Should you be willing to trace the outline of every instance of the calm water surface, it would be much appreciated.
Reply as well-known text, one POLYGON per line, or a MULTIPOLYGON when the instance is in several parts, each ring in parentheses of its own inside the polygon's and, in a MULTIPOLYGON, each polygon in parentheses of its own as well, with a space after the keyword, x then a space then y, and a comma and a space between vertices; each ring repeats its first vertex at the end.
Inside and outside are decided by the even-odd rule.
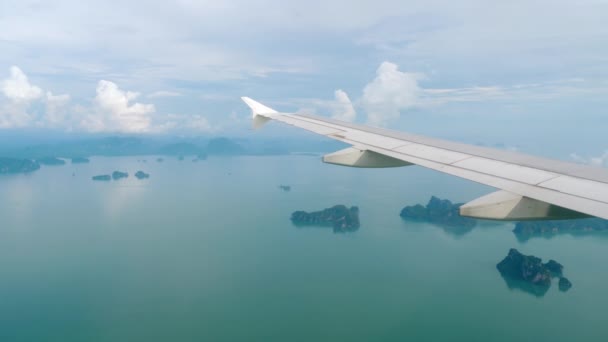
POLYGON ((509 223, 480 228, 464 235, 454 235, 432 225, 404 222, 397 216, 403 206, 427 201, 432 194, 462 202, 491 191, 485 187, 415 167, 380 170, 351 169, 322 164, 318 158, 301 156, 216 158, 196 163, 168 158, 161 164, 151 157, 93 158, 90 164, 46 167, 31 175, 0 176, 0 341, 502 341, 608 341, 608 239, 603 236, 574 237, 569 235, 518 242, 509 223), (543 298, 508 287, 494 267, 512 247, 546 259, 553 258, 565 265, 565 275, 575 284, 567 294, 558 291, 556 282, 543 298), (334 234, 330 228, 295 228, 288 219, 292 211, 321 209, 338 203, 360 206, 362 227, 355 233, 334 234), (140 169, 152 174, 149 180, 91 181, 90 176, 122 169, 132 174, 140 169), (292 192, 279 191, 278 184, 292 185, 292 192))

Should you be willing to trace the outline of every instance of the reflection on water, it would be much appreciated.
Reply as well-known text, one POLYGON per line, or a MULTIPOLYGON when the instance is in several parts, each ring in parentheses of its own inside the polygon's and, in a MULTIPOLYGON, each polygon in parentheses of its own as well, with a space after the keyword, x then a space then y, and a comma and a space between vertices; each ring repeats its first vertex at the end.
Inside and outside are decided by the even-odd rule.
POLYGON ((359 225, 355 226, 337 226, 333 224, 329 223, 325 224, 317 224, 297 223, 292 221, 292 225, 300 229, 327 229, 331 228, 333 232, 338 234, 343 233, 353 233, 359 230, 360 226, 359 225))
MULTIPOLYGON (((431 225, 439 228, 443 231, 449 235, 456 237, 462 237, 467 234, 473 231, 476 228, 473 226, 449 225, 444 225, 436 223, 431 223, 431 225)), ((403 221, 407 224, 405 225, 410 225, 415 226, 421 223, 428 223, 427 221, 421 220, 408 219, 403 221)))
POLYGON ((546 294, 550 287, 551 286, 545 286, 533 284, 522 280, 512 278, 505 275, 501 274, 501 276, 510 290, 518 290, 532 295, 538 297, 542 297, 546 294))
MULTIPOLYGON (((110 218, 116 219, 120 217, 123 211, 127 210, 143 196, 145 195, 146 187, 123 179, 112 183, 98 183, 106 188, 100 190, 103 207, 106 216, 110 218)), ((137 182, 141 182, 139 179, 137 182)))
POLYGON ((595 231, 581 232, 577 231, 567 232, 558 232, 546 233, 530 234, 518 233, 514 231, 513 233, 519 243, 525 243, 531 240, 537 239, 546 240, 551 240, 557 238, 561 236, 568 236, 578 238, 591 237, 595 239, 608 239, 608 231, 595 231))
POLYGON ((584 219, 552 220, 526 221, 517 222, 513 231, 519 241, 524 242, 534 237, 552 238, 557 235, 568 234, 575 236, 593 235, 602 236, 608 236, 608 220, 597 218, 586 218, 584 219))
MULTIPOLYGON (((36 195, 33 183, 28 175, 0 175, 2 177, 10 181, 2 183, 5 190, 4 197, 0 192, 0 198, 2 205, 8 207, 16 218, 23 223, 30 219, 34 213, 32 212, 33 204, 36 195)), ((13 228, 19 228, 16 224, 13 228)))

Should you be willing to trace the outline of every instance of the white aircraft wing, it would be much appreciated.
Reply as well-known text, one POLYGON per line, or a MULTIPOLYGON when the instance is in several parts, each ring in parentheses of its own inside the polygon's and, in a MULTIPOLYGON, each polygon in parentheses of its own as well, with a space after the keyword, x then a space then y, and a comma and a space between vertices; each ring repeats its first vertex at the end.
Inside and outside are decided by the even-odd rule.
POLYGON ((564 219, 592 216, 608 219, 608 169, 530 156, 513 152, 463 144, 345 122, 328 118, 304 114, 280 113, 244 96, 243 101, 252 109, 254 127, 258 127, 270 120, 275 120, 347 143, 353 147, 323 156, 323 162, 354 167, 391 167, 417 165, 487 185, 501 190, 471 201, 460 208, 461 215, 479 218, 502 220, 564 219))

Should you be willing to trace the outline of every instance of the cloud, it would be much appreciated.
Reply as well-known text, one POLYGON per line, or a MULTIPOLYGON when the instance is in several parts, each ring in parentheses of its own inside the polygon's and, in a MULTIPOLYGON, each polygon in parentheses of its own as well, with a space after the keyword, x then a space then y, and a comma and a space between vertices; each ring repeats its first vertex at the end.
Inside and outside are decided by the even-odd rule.
MULTIPOLYGON (((51 91, 47 91, 45 101, 45 112, 43 125, 53 127, 58 127, 65 126, 68 122, 68 104, 70 100, 70 94, 53 95, 51 91)), ((70 130, 73 127, 69 127, 70 130)))
POLYGON ((418 84, 418 80, 422 77, 421 74, 409 73, 399 71, 396 64, 384 61, 377 70, 375 79, 365 86, 361 100, 361 104, 367 114, 367 121, 374 125, 381 125, 390 120, 399 118, 401 111, 409 109, 417 105, 421 90, 418 84))
POLYGON ((28 126, 32 121, 32 116, 28 112, 29 106, 21 103, 5 103, 0 106, 0 129, 22 128, 28 126))
POLYGON ((571 160, 572 158, 575 162, 583 164, 587 164, 595 166, 608 166, 608 151, 607 149, 604 153, 598 156, 586 157, 581 156, 578 154, 574 153, 570 154, 571 160))
POLYGON ((28 103, 41 97, 43 91, 38 87, 30 84, 28 78, 19 67, 13 65, 10 69, 10 76, 1 82, 1 88, 4 95, 13 102, 22 103, 28 103))
POLYGON ((148 98, 153 98, 172 97, 177 97, 182 96, 182 94, 178 92, 168 91, 157 91, 147 95, 148 98))
MULTIPOLYGON (((15 66, 10 68, 10 74, 8 78, 0 81, 0 90, 6 99, 0 98, 0 129, 26 128, 31 127, 56 129, 70 131, 141 133, 207 133, 217 131, 218 127, 211 125, 206 117, 199 114, 190 115, 182 114, 164 114, 157 113, 154 104, 135 102, 141 95, 137 92, 122 90, 116 83, 101 79, 97 84, 95 96, 90 105, 70 104, 71 98, 70 94, 55 94, 50 91, 46 91, 35 85, 31 84, 26 74, 19 68, 15 66)), ((180 96, 180 94, 166 91, 156 91, 147 97, 180 96)))
POLYGON ((34 119, 34 115, 29 112, 31 103, 41 97, 43 91, 38 87, 29 83, 28 78, 18 66, 11 66, 8 77, 0 82, 0 88, 7 101, 0 102, 0 128, 6 129, 9 128, 19 128, 31 125, 34 119))
POLYGON ((348 95, 345 91, 339 89, 334 92, 335 97, 335 101, 333 104, 333 112, 332 117, 336 119, 351 122, 356 119, 356 112, 352 103, 348 95))
POLYGON ((158 132, 176 132, 199 133, 211 133, 217 131, 217 127, 212 126, 209 122, 206 117, 198 114, 193 115, 175 114, 169 114, 164 116, 161 123, 154 128, 158 132))
POLYGON ((96 90, 96 96, 94 100, 96 110, 82 121, 82 126, 88 130, 96 132, 103 131, 115 131, 129 133, 145 133, 151 131, 151 114, 155 112, 155 106, 152 104, 145 104, 137 102, 132 104, 130 103, 140 95, 136 92, 126 91, 121 90, 115 83, 105 80, 99 80, 96 90))
POLYGON ((200 115, 192 115, 190 118, 186 127, 196 131, 203 132, 210 132, 214 130, 211 126, 206 118, 200 115))
MULTIPOLYGON (((454 103, 464 112, 474 109, 476 101, 501 100, 508 96, 518 96, 518 105, 526 106, 519 95, 529 92, 540 98, 568 91, 585 105, 584 115, 602 115, 606 100, 586 93, 574 93, 584 85, 553 90, 549 95, 534 88, 508 89, 509 85, 528 82, 539 83, 548 79, 585 78, 585 83, 607 79, 608 46, 605 42, 608 29, 605 18, 608 2, 595 0, 561 1, 557 5, 549 0, 504 2, 490 6, 478 0, 420 2, 411 0, 364 0, 354 3, 344 0, 295 2, 271 0, 261 3, 242 0, 210 1, 181 0, 171 3, 158 2, 153 6, 142 6, 141 2, 107 1, 95 3, 59 0, 48 6, 45 2, 12 1, 9 15, 0 19, 0 68, 19 61, 20 66, 43 78, 43 83, 70 93, 75 103, 90 101, 91 94, 82 91, 101 78, 144 91, 146 102, 169 95, 166 91, 175 90, 184 94, 177 108, 158 103, 158 110, 198 112, 202 104, 213 122, 220 122, 223 114, 240 109, 237 97, 242 94, 288 98, 300 96, 333 100, 337 83, 347 91, 360 117, 370 109, 369 122, 385 123, 413 108, 454 103), (403 72, 418 71, 433 78, 433 89, 454 91, 443 93, 421 90, 412 108, 387 101, 362 103, 358 93, 364 85, 359 70, 372 70, 385 60, 398 64, 403 72), (209 91, 225 94, 231 98, 201 103, 199 98, 184 96, 209 91), (351 84, 360 85, 354 92, 351 84)), ((546 110, 533 113, 550 119, 553 114, 546 110)), ((322 107, 328 113, 335 115, 333 107, 322 107)))
POLYGON ((42 89, 35 85, 31 84, 26 74, 17 66, 10 67, 10 74, 8 78, 0 82, 2 92, 6 98, 7 101, 0 103, 0 128, 8 129, 12 128, 37 127, 49 128, 64 127, 67 123, 67 105, 70 99, 69 94, 55 95, 48 90, 45 95, 42 89), (39 108, 45 108, 41 111, 39 108))

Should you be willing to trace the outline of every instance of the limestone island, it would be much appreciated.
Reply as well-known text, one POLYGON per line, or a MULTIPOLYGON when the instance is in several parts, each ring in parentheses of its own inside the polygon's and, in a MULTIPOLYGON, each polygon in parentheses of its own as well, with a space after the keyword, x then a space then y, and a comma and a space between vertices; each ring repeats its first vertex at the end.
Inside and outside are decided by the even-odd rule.
POLYGON ((97 175, 92 177, 92 180, 97 181, 109 181, 111 180, 111 176, 109 175, 97 175))
POLYGON ((359 215, 359 209, 355 205, 349 208, 344 205, 334 205, 336 206, 319 211, 313 212, 297 211, 292 213, 291 220, 296 226, 332 226, 334 233, 351 232, 358 230, 360 226, 359 215))
POLYGON ((526 241, 533 237, 541 237, 550 238, 560 234, 564 234, 581 235, 597 233, 608 233, 608 220, 597 218, 587 218, 583 219, 546 221, 531 221, 517 222, 513 231, 513 232, 520 241, 526 241))
POLYGON ((39 164, 49 166, 53 166, 64 165, 67 163, 62 159, 61 159, 53 157, 45 157, 36 160, 39 164))
POLYGON ((459 209, 462 203, 453 204, 452 202, 446 199, 442 199, 432 196, 426 206, 419 204, 412 206, 407 206, 402 209, 400 215, 404 220, 408 220, 428 222, 440 226, 453 233, 458 234, 463 234, 472 230, 477 225, 477 220, 471 218, 460 216, 459 209))
POLYGON ((568 279, 564 277, 560 277, 558 284, 559 290, 563 292, 565 292, 569 290, 572 286, 572 284, 568 279))
POLYGON ((566 284, 571 284, 568 279, 562 276, 563 266, 554 260, 548 262, 543 264, 540 258, 530 255, 524 255, 517 250, 512 248, 504 259, 496 265, 497 268, 509 288, 516 288, 539 297, 544 295, 551 286, 551 279, 554 277, 560 277, 560 289, 566 288, 566 284))
POLYGON ((285 192, 289 192, 291 190, 291 186, 287 185, 279 185, 279 189, 283 190, 285 192))
POLYGON ((128 173, 125 172, 115 171, 112 174, 112 179, 114 180, 118 180, 124 178, 128 178, 128 173))
POLYGON ((88 163, 91 161, 87 158, 83 157, 74 157, 71 159, 71 163, 73 164, 77 164, 88 163))
POLYGON ((150 175, 142 171, 138 171, 135 173, 135 177, 140 180, 143 179, 149 178, 150 176, 150 175))
POLYGON ((40 164, 34 161, 27 159, 22 159, 8 158, 0 157, 0 174, 8 174, 25 173, 29 173, 40 169, 40 164))

